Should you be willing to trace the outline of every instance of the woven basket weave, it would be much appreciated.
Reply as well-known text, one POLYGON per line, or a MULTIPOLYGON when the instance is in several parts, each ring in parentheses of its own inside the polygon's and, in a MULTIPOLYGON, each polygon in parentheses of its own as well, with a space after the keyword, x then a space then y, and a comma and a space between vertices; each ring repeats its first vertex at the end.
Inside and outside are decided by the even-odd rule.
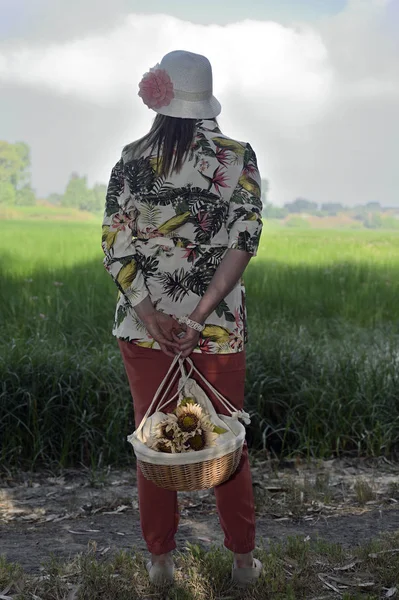
POLYGON ((183 366, 183 359, 176 357, 164 379, 159 387, 149 408, 140 425, 127 439, 132 443, 139 467, 145 477, 159 487, 175 491, 192 491, 212 488, 228 480, 236 470, 240 461, 245 437, 245 428, 237 419, 241 418, 248 424, 250 415, 242 411, 238 411, 210 384, 195 367, 190 359, 186 359, 190 367, 190 373, 186 375, 183 366), (189 384, 196 385, 198 384, 189 378, 194 369, 202 380, 229 412, 231 416, 217 415, 209 399, 201 388, 201 394, 209 405, 215 417, 219 418, 231 434, 225 444, 222 437, 218 446, 196 452, 170 454, 156 451, 148 447, 143 440, 143 429, 155 405, 155 411, 159 411, 174 400, 189 384), (179 384, 178 392, 167 401, 163 402, 174 382, 176 375, 172 378, 161 400, 156 404, 161 391, 177 364, 183 374, 179 384))
POLYGON ((212 488, 226 481, 233 475, 237 468, 241 458, 242 450, 242 446, 235 451, 221 457, 212 459, 198 463, 178 465, 157 465, 137 460, 138 464, 144 476, 156 485, 165 489, 176 491, 190 491, 207 489, 212 488))

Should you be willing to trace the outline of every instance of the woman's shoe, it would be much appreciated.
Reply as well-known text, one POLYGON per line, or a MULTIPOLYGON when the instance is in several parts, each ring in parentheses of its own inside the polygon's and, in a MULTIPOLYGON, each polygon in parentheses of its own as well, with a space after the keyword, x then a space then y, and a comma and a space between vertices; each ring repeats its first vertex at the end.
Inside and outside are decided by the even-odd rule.
POLYGON ((149 576, 150 582, 155 585, 165 585, 173 583, 174 579, 174 566, 173 562, 167 562, 162 564, 158 563, 153 564, 151 560, 149 560, 146 566, 149 576))
POLYGON ((232 569, 232 582, 238 586, 243 587, 256 583, 260 576, 262 571, 263 565, 259 560, 254 558, 252 567, 246 567, 238 568, 234 563, 232 569))

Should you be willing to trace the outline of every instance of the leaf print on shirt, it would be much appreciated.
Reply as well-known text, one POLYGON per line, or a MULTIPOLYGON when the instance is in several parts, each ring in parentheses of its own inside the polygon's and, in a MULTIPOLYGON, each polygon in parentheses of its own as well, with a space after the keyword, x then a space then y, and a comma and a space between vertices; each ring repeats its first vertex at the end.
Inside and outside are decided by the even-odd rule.
POLYGON ((243 175, 239 178, 238 182, 244 189, 258 198, 260 197, 260 188, 257 182, 254 180, 248 175, 243 175))
POLYGON ((139 211, 140 215, 140 221, 145 225, 157 228, 160 222, 160 217, 161 219, 162 212, 158 206, 146 201, 145 202, 141 202, 139 211))
POLYGON ((187 247, 186 248, 182 258, 185 258, 189 263, 193 263, 198 257, 200 253, 200 248, 195 245, 191 245, 187 247))
POLYGON ((216 345, 209 339, 205 339, 201 337, 200 337, 198 342, 198 346, 197 347, 204 353, 215 353, 216 345))
POLYGON ((137 262, 133 259, 126 264, 121 268, 116 278, 118 283, 124 292, 130 287, 134 280, 136 276, 137 272, 137 262))
POLYGON ((143 255, 139 250, 135 255, 135 259, 141 271, 143 272, 145 280, 146 280, 150 277, 154 276, 156 274, 159 263, 159 261, 156 256, 147 256, 143 255))
POLYGON ((216 314, 220 317, 224 316, 228 322, 236 322, 235 316, 232 313, 229 309, 229 308, 225 300, 222 300, 216 308, 215 310, 216 314))
POLYGON ((159 177, 157 177, 152 187, 151 192, 157 195, 161 195, 162 196, 169 193, 174 189, 171 183, 167 181, 167 179, 163 176, 159 177))
POLYGON ((189 161, 191 161, 195 158, 194 164, 194 168, 196 168, 199 161, 205 157, 215 158, 215 152, 211 145, 209 140, 204 133, 197 129, 197 133, 194 142, 190 148, 189 161))
POLYGON ((230 331, 223 327, 216 325, 206 325, 201 333, 201 337, 220 344, 228 342, 230 335, 230 331))
POLYGON ((174 302, 175 301, 181 302, 185 296, 189 294, 190 290, 189 290, 185 280, 186 278, 186 274, 184 268, 175 270, 172 274, 167 272, 157 274, 156 277, 163 285, 163 289, 167 296, 171 298, 174 302))
POLYGON ((111 230, 110 232, 110 226, 104 225, 102 228, 102 243, 104 244, 108 252, 112 247, 115 241, 115 239, 118 233, 118 230, 111 230))
POLYGON ((226 149, 218 148, 215 156, 218 161, 223 167, 227 168, 231 161, 231 159, 229 156, 228 150, 226 149))
POLYGON ((197 124, 198 129, 201 129, 209 132, 222 134, 221 133, 221 131, 215 119, 201 119, 197 124))
POLYGON ((230 151, 238 157, 243 157, 245 152, 245 146, 237 141, 228 138, 220 137, 213 137, 212 140, 215 145, 219 148, 225 149, 230 151))
POLYGON ((197 260, 196 264, 196 268, 203 268, 211 266, 216 270, 216 269, 220 264, 226 251, 225 247, 214 247, 216 248, 211 248, 205 252, 202 257, 197 260))
POLYGON ((227 184, 228 178, 225 171, 222 171, 222 166, 220 165, 215 169, 212 178, 206 175, 200 171, 198 171, 201 175, 208 183, 208 192, 214 186, 217 192, 221 195, 220 187, 226 188, 231 187, 227 184))
POLYGON ((220 201, 220 197, 214 193, 204 189, 196 187, 193 187, 186 190, 188 201, 190 209, 194 215, 201 211, 206 211, 210 208, 215 205, 220 201))
POLYGON ((157 233, 163 236, 167 236, 168 235, 175 231, 183 225, 189 220, 191 215, 189 211, 175 216, 170 219, 157 228, 157 233))
POLYGON ((156 175, 161 179, 162 179, 162 177, 158 175, 161 171, 163 163, 163 158, 161 155, 159 158, 157 154, 154 155, 151 155, 150 159, 149 159, 151 167, 156 175))
POLYGON ((107 190, 106 199, 105 211, 104 212, 105 217, 109 217, 119 210, 120 204, 119 206, 118 198, 123 194, 124 188, 124 173, 123 175, 124 166, 123 159, 120 159, 116 164, 112 170, 107 190))
POLYGON ((119 327, 126 317, 128 310, 128 306, 122 304, 118 306, 115 321, 115 327, 119 327))
POLYGON ((131 194, 137 194, 143 195, 151 190, 154 184, 155 178, 155 174, 151 166, 150 159, 149 157, 141 157, 126 163, 124 169, 124 173, 131 194))
POLYGON ((199 269, 195 268, 187 274, 184 280, 185 284, 190 291, 200 297, 204 295, 214 274, 214 270, 209 268, 203 269, 199 269))
MULTIPOLYGON (((208 213, 199 211, 197 215, 197 220, 199 229, 204 233, 208 233, 209 232, 212 225, 211 218, 210 214, 208 213)), ((199 241, 203 241, 199 238, 198 237, 199 241)))

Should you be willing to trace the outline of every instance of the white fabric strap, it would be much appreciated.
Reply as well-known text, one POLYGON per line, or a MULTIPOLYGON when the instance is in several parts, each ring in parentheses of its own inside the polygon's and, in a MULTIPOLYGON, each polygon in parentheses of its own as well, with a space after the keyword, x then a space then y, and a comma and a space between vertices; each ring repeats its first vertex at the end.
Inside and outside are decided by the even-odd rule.
MULTIPOLYGON (((175 398, 179 396, 180 393, 183 389, 192 373, 193 369, 191 367, 189 373, 186 374, 183 367, 182 372, 182 377, 184 378, 182 382, 181 382, 177 391, 168 401, 162 404, 161 405, 161 400, 159 403, 156 410, 160 411, 165 407, 171 403, 175 398)), ((170 383, 165 393, 162 398, 162 400, 163 400, 169 391, 171 385, 170 383)), ((181 360, 180 358, 179 362, 179 364, 181 360)), ((175 376, 174 377, 173 379, 175 379, 175 376)))
MULTIPOLYGON (((140 424, 137 429, 137 435, 141 431, 144 426, 145 422, 150 415, 153 407, 157 401, 160 394, 165 384, 165 383, 175 367, 175 366, 179 359, 179 355, 177 355, 172 362, 165 376, 161 382, 154 396, 152 401, 143 418, 140 424)), ((178 370, 173 376, 166 391, 159 402, 162 403, 163 399, 170 389, 174 382, 176 377, 178 370)))
POLYGON ((251 421, 250 416, 248 413, 242 410, 237 410, 232 403, 231 403, 221 394, 216 390, 213 386, 201 373, 194 365, 191 359, 188 358, 186 359, 190 366, 193 372, 194 370, 200 378, 213 393, 216 397, 230 414, 231 417, 243 420, 246 424, 250 424, 251 421))
MULTIPOLYGON (((150 405, 137 429, 137 434, 141 431, 144 426, 145 422, 150 415, 152 410, 156 403, 166 382, 179 361, 179 366, 184 360, 180 358, 181 354, 178 354, 173 360, 165 376, 161 382, 150 405)), ((168 405, 176 399, 179 395, 191 374, 193 369, 191 367, 188 374, 185 373, 183 368, 183 373, 185 378, 180 384, 177 391, 167 402, 163 402, 173 385, 179 373, 179 369, 178 367, 173 375, 165 391, 154 410, 154 412, 160 411, 160 410, 168 405)))
POLYGON ((189 379, 193 371, 196 372, 199 377, 221 403, 230 415, 231 417, 243 420, 246 424, 250 424, 251 420, 249 415, 246 411, 239 410, 214 388, 212 384, 208 381, 194 365, 193 361, 190 358, 182 359, 179 353, 173 360, 165 376, 161 382, 154 396, 152 401, 136 431, 136 435, 140 433, 147 419, 150 415, 154 406, 156 405, 154 412, 156 412, 167 406, 177 398, 189 379), (181 380, 177 391, 170 399, 165 402, 164 401, 173 385, 180 371, 181 376, 181 380), (162 390, 173 371, 176 367, 178 362, 180 364, 173 374, 167 387, 159 401, 158 400, 162 390), (184 360, 186 360, 190 368, 187 374, 184 368, 184 360))

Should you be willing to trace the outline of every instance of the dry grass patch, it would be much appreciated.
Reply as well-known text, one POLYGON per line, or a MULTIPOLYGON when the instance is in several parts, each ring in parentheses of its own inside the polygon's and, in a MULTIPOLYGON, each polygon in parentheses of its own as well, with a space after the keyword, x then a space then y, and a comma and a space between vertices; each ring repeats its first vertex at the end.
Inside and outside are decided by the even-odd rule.
POLYGON ((359 504, 363 505, 375 499, 375 493, 371 485, 366 479, 360 478, 355 483, 354 488, 356 495, 357 500, 359 504))
POLYGON ((157 589, 150 586, 145 568, 145 558, 140 554, 121 551, 110 558, 98 557, 95 543, 91 542, 86 553, 78 555, 70 562, 61 561, 53 557, 42 565, 40 576, 27 575, 18 565, 8 563, 4 557, 0 558, 0 597, 15 600, 29 599, 42 600, 147 600, 269 600, 310 600, 336 598, 344 600, 397 598, 399 585, 399 534, 359 547, 346 550, 339 544, 331 544, 321 540, 313 541, 299 536, 288 538, 285 543, 274 543, 268 548, 257 548, 256 555, 264 564, 264 573, 257 585, 246 591, 240 591, 230 584, 231 554, 223 549, 214 547, 208 552, 196 545, 187 545, 185 552, 175 554, 177 568, 175 585, 169 588, 157 589))

